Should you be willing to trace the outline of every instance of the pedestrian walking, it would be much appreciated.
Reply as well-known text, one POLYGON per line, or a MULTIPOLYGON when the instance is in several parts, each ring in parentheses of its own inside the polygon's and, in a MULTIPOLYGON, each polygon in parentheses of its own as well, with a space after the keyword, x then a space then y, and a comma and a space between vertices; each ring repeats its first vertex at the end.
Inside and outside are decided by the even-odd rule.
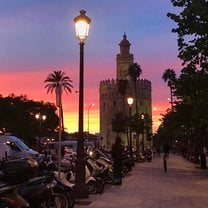
POLYGON ((166 143, 163 147, 163 160, 164 172, 167 173, 167 159, 169 155, 169 149, 170 149, 168 144, 166 143))
POLYGON ((112 146, 112 153, 113 165, 114 179, 114 183, 112 184, 117 185, 121 185, 122 183, 122 173, 121 169, 122 163, 122 159, 123 147, 121 143, 121 138, 118 136, 115 137, 115 142, 112 146))

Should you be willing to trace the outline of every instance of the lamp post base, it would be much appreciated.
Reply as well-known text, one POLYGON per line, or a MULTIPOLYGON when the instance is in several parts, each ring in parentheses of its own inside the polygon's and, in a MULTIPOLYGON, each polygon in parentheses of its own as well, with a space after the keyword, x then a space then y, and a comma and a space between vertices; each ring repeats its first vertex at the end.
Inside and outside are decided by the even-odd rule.
POLYGON ((86 185, 85 187, 81 186, 80 187, 76 186, 77 187, 74 186, 72 194, 75 199, 80 199, 89 198, 88 188, 86 185))
POLYGON ((85 163, 84 159, 77 159, 75 165, 75 184, 73 188, 73 197, 76 199, 88 198, 89 196, 89 192, 88 187, 85 182, 85 163))

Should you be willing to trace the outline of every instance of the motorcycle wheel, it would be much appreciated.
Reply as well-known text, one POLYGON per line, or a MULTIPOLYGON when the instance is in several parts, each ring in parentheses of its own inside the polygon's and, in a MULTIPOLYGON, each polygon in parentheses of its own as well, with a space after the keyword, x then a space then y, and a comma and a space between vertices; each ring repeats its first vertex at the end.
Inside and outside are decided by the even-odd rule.
POLYGON ((123 164, 122 167, 122 172, 125 174, 129 172, 130 170, 130 169, 127 165, 123 164))
POLYGON ((90 181, 87 183, 89 194, 97 194, 98 192, 97 185, 96 181, 90 181))
POLYGON ((98 178, 96 178, 97 186, 97 193, 102 194, 104 190, 104 185, 102 179, 98 178))
POLYGON ((114 177, 113 172, 107 171, 106 170, 103 174, 104 181, 108 184, 109 184, 113 183, 114 179, 114 177))
POLYGON ((60 192, 56 192, 55 195, 54 200, 55 204, 55 208, 73 208, 74 206, 74 199, 71 194, 70 192, 58 191, 60 192))
POLYGON ((73 208, 74 206, 74 200, 70 193, 67 193, 63 191, 57 191, 53 194, 51 194, 50 198, 46 199, 47 200, 43 202, 36 208, 73 208))

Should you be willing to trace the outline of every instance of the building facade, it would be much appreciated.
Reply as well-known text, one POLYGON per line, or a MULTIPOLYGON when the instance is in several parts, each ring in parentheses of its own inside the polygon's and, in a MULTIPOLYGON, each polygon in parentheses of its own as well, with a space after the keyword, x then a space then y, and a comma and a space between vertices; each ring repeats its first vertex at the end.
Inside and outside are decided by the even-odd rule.
MULTIPOLYGON (((104 80, 100 82, 99 90, 100 98, 100 135, 102 139, 102 144, 109 148, 113 145, 116 133, 112 131, 112 120, 115 116, 116 113, 123 113, 123 115, 129 115, 129 107, 127 103, 127 97, 131 96, 135 99, 137 98, 137 109, 138 114, 143 115, 147 115, 152 121, 152 109, 151 86, 151 81, 144 79, 138 79, 136 83, 136 91, 134 85, 133 81, 129 75, 129 67, 134 63, 134 59, 133 54, 130 53, 130 48, 131 44, 127 39, 127 37, 124 33, 123 38, 119 44, 120 48, 120 53, 116 57, 116 79, 112 79, 104 80), (127 80, 128 84, 125 94, 122 94, 119 92, 118 85, 119 80, 127 80), (135 94, 137 91, 137 97, 135 94)), ((147 145, 151 145, 149 137, 152 131, 152 125, 148 123, 149 127, 148 132, 144 130, 143 133, 139 134, 132 133, 132 140, 133 146, 138 148, 143 147, 147 145)), ((120 135, 124 144, 128 146, 128 137, 129 137, 127 133, 121 133, 120 135)), ((131 108, 132 115, 136 113, 136 102, 134 102, 131 108)))

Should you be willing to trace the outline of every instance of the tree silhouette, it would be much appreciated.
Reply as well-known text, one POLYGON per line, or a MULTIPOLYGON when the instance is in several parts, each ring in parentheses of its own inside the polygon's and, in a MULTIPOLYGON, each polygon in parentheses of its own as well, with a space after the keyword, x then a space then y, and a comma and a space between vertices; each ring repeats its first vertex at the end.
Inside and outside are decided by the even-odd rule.
POLYGON ((124 115, 126 115, 125 103, 126 103, 125 99, 125 95, 127 91, 128 81, 129 80, 125 80, 121 79, 120 80, 119 79, 117 83, 118 87, 118 91, 122 96, 123 101, 124 115))
POLYGON ((138 113, 138 106, 137 97, 138 99, 137 92, 137 81, 139 78, 142 72, 142 70, 140 66, 141 65, 136 64, 138 63, 134 63, 129 67, 128 71, 131 79, 133 81, 135 94, 135 101, 136 109, 136 113, 138 113))
POLYGON ((199 66, 203 69, 208 69, 208 35, 207 31, 208 25, 208 4, 207 0, 171 0, 174 7, 179 7, 181 12, 178 14, 168 13, 167 16, 171 18, 177 24, 177 28, 172 29, 172 33, 173 32, 178 34, 178 46, 179 52, 178 57, 183 60, 183 64, 199 66))
POLYGON ((59 70, 57 71, 52 71, 54 72, 49 74, 44 82, 46 83, 45 87, 47 90, 47 94, 49 93, 53 93, 55 90, 56 98, 56 106, 60 108, 61 110, 61 118, 62 130, 64 130, 63 110, 62 101, 62 96, 63 90, 67 93, 65 94, 71 93, 71 88, 73 88, 73 86, 71 84, 72 80, 68 77, 70 76, 66 76, 66 73, 59 70))
POLYGON ((171 102, 171 108, 173 111, 173 89, 174 83, 176 80, 176 74, 174 70, 172 69, 166 69, 163 74, 162 77, 162 78, 166 83, 167 81, 167 84, 170 89, 170 93, 171 99, 170 104, 171 102))
POLYGON ((22 96, 16 96, 12 94, 6 97, 0 96, 0 131, 5 132, 9 132, 19 137, 25 141, 31 148, 35 143, 34 138, 40 135, 43 136, 49 136, 47 137, 53 136, 54 138, 54 133, 57 128, 58 124, 58 117, 55 112, 56 108, 54 104, 30 100, 25 96, 21 95, 22 96), (48 117, 42 124, 41 130, 39 124, 34 116, 39 113, 44 115, 48 117))

